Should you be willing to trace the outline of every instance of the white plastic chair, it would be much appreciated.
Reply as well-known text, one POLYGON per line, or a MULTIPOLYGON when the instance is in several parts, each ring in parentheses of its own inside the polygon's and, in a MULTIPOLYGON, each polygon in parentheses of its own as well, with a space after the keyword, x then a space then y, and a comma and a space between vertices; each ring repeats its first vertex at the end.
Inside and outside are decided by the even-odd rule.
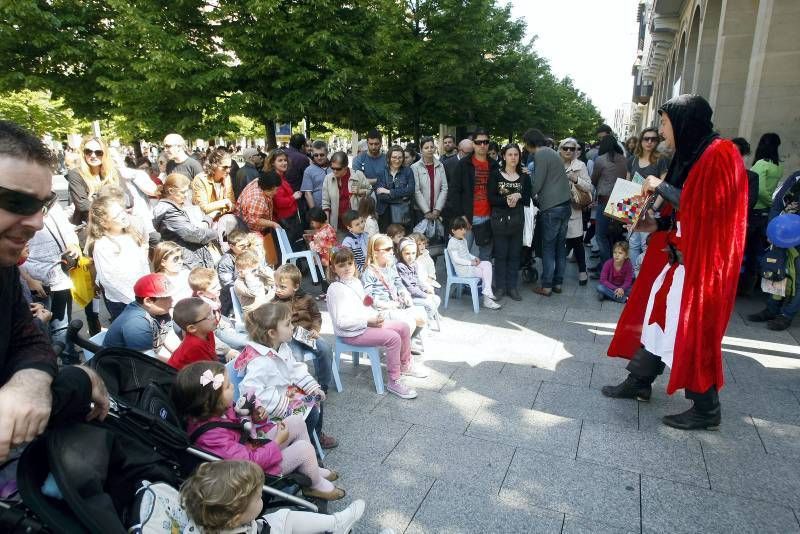
POLYGON ((474 313, 479 314, 479 292, 478 285, 481 279, 477 277, 462 277, 457 275, 451 261, 448 250, 445 247, 443 255, 445 259, 447 279, 445 288, 444 299, 444 308, 447 310, 451 291, 451 286, 456 286, 457 294, 456 298, 460 297, 462 286, 466 285, 470 288, 474 313))
POLYGON ((318 254, 310 250, 294 252, 289 241, 288 236, 283 228, 279 227, 275 229, 281 254, 282 264, 289 262, 296 265, 297 259, 306 259, 312 279, 315 284, 319 282, 317 274, 317 267, 323 279, 325 279, 324 269, 318 254))

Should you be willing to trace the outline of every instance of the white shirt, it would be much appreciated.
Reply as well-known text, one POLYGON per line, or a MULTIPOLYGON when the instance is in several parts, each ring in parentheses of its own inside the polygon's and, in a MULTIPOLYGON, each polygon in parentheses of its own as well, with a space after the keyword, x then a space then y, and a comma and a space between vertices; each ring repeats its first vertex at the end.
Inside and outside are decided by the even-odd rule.
POLYGON ((123 234, 118 236, 105 236, 94 242, 94 246, 92 255, 96 270, 96 282, 103 287, 106 298, 111 301, 127 304, 136 299, 132 288, 137 280, 150 272, 147 256, 147 250, 143 247, 138 245, 130 235, 123 234))

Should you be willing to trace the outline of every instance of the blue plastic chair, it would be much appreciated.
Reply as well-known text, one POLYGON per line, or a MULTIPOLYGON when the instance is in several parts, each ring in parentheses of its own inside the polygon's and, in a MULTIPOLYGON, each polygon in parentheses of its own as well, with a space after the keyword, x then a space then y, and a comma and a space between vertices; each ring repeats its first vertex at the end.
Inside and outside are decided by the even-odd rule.
POLYGON ((450 259, 449 254, 446 248, 443 255, 445 259, 447 278, 444 296, 444 308, 447 310, 450 296, 451 287, 455 285, 457 293, 455 298, 459 298, 461 294, 462 286, 467 286, 470 288, 474 313, 479 314, 479 290, 478 286, 481 280, 479 277, 462 277, 457 275, 450 259))
MULTIPOLYGON (((226 368, 229 379, 234 389, 233 396, 234 400, 239 398, 239 386, 243 377, 238 376, 238 371, 234 367, 234 359, 226 363, 226 368)), ((324 453, 318 438, 316 431, 312 431, 312 437, 320 459, 324 459, 325 454, 324 453)))
POLYGON ((384 394, 384 387, 380 359, 380 352, 378 347, 369 347, 350 345, 337 335, 334 350, 334 356, 332 364, 332 370, 336 387, 339 393, 343 390, 339 374, 340 360, 341 353, 348 352, 352 354, 354 365, 358 366, 360 354, 364 354, 368 356, 370 360, 375 387, 378 394, 384 394))
MULTIPOLYGON (((101 347, 103 346, 103 342, 107 332, 107 330, 101 330, 99 333, 89 338, 89 341, 101 347)), ((86 362, 93 358, 94 353, 84 348, 83 350, 84 354, 84 358, 86 362)))
POLYGON ((234 315, 234 319, 237 325, 244 325, 244 312, 241 304, 235 291, 234 287, 230 287, 231 298, 234 315))
POLYGON ((315 285, 320 281, 317 275, 317 268, 323 279, 325 279, 324 269, 319 256, 314 252, 309 250, 297 252, 294 252, 292 248, 285 230, 279 227, 275 229, 281 254, 282 265, 290 262, 296 266, 297 259, 304 259, 307 261, 310 273, 315 285))

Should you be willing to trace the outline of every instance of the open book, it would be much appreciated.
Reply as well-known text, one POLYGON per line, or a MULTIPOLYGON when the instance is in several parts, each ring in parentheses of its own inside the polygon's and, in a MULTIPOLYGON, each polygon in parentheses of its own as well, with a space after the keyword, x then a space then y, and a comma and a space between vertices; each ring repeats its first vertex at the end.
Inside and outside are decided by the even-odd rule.
POLYGON ((642 185, 622 178, 617 178, 616 182, 610 196, 606 207, 603 214, 624 224, 630 224, 635 227, 638 222, 640 216, 649 208, 652 203, 653 195, 644 195, 642 191, 642 185))

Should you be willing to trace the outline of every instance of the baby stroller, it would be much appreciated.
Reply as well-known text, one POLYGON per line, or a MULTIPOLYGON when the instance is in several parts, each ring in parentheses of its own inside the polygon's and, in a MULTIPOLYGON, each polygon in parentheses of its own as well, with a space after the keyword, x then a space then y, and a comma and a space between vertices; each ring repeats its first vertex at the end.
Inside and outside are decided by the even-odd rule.
MULTIPOLYGON (((141 490, 147 481, 162 482, 177 489, 201 462, 219 460, 217 456, 192 446, 180 423, 169 396, 169 390, 174 380, 175 370, 156 359, 131 350, 114 348, 102 349, 75 334, 82 325, 76 324, 71 327, 74 342, 90 351, 97 351, 89 364, 105 381, 111 400, 109 415, 104 422, 81 422, 49 430, 26 448, 20 459, 17 482, 24 506, 11 509, 16 515, 14 526, 0 527, 3 532, 82 532, 113 533, 138 532, 137 527, 150 518, 142 517, 141 490)), ((284 477, 267 477, 267 484, 263 489, 265 508, 293 508, 325 513, 324 503, 316 504, 295 495, 301 487, 311 482, 302 475, 294 473, 284 477)))

